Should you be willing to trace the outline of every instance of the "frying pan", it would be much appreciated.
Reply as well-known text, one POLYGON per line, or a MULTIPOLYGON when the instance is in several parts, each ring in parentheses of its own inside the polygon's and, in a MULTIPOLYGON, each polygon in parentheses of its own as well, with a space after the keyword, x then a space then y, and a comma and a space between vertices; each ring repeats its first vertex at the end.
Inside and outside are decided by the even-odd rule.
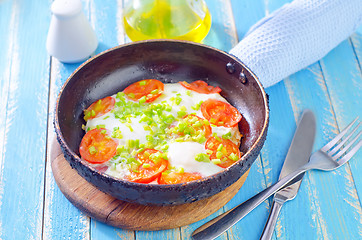
POLYGON ((81 176, 101 190, 121 200, 146 205, 171 205, 188 203, 209 197, 223 190, 238 180, 250 167, 260 152, 266 137, 269 119, 269 113, 267 96, 261 84, 253 73, 241 62, 233 56, 217 49, 204 45, 185 41, 167 40, 150 40, 122 45, 108 50, 90 59, 79 67, 68 79, 59 94, 56 105, 54 125, 58 140, 65 157, 72 167, 76 169, 81 176), (238 127, 243 135, 240 151, 244 153, 241 159, 231 166, 216 174, 202 179, 186 183, 169 185, 144 184, 131 182, 114 178, 98 171, 80 158, 79 147, 82 138, 85 133, 82 129, 83 119, 83 110, 96 100, 116 93, 123 90, 127 86, 137 81, 150 78, 159 80, 165 83, 173 83, 181 81, 186 81, 190 82, 201 79, 214 86, 219 86, 222 90, 221 94, 244 115, 238 127))

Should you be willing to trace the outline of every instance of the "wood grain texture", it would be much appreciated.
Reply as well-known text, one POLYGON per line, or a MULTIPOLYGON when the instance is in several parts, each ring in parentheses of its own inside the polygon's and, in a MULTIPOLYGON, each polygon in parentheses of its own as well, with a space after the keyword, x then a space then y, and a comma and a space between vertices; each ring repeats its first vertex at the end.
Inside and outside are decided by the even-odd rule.
MULTIPOLYGON (((70 75, 80 64, 64 64, 60 62, 55 58, 51 58, 50 66, 51 70, 49 76, 50 80, 49 93, 49 112, 48 123, 47 156, 45 183, 44 210, 43 225, 43 239, 90 239, 90 218, 73 206, 64 196, 58 187, 54 179, 51 169, 51 144, 55 138, 55 135, 53 121, 56 99, 59 92, 66 80, 70 75)), ((87 6, 87 2, 83 1, 83 6, 87 6)), ((84 11, 87 16, 89 11, 84 11)))
POLYGON ((65 82, 67 78, 80 64, 63 64, 54 58, 53 57, 51 64, 51 72, 50 76, 51 80, 50 86, 48 127, 47 154, 46 177, 45 176, 46 185, 45 183, 44 216, 43 239, 89 239, 90 221, 89 217, 88 217, 72 205, 64 196, 58 187, 54 179, 51 168, 51 144, 55 138, 55 135, 53 121, 56 98, 62 86, 65 82))
POLYGON ((1 145, 0 156, 1 169, 0 170, 0 239, 41 239, 42 229, 45 154, 46 134, 46 121, 48 101, 48 86, 49 58, 44 48, 45 41, 43 37, 46 33, 48 27, 49 15, 45 10, 49 5, 45 2, 33 5, 29 2, 7 1, 0 1, 0 8, 1 20, 0 27, 1 40, 0 51, 1 55, 0 68, 1 72, 0 79, 0 103, 2 109, 0 113, 0 141, 1 145), (38 24, 33 25, 36 16, 40 20, 38 24), (33 47, 30 47, 22 42, 31 42, 33 47))
MULTIPOLYGON (((284 206, 275 231, 274 239, 296 239, 302 235, 307 239, 326 239, 330 238, 342 239, 346 237, 350 239, 360 238, 361 217, 359 199, 354 196, 355 190, 349 174, 345 174, 346 181, 334 177, 333 173, 327 176, 327 181, 325 175, 320 176, 318 173, 311 173, 312 177, 317 174, 318 178, 305 179, 300 190, 304 194, 299 194, 297 198, 284 206), (337 219, 329 216, 341 216, 343 211, 354 213, 337 219), (341 198, 332 197, 337 195, 341 198), (300 222, 306 223, 301 226, 300 222), (342 223, 341 227, 337 226, 342 223), (326 202, 331 204, 323 204, 326 202)), ((295 74, 278 84, 266 90, 270 97, 271 119, 268 137, 261 154, 265 174, 268 184, 277 180, 284 157, 280 153, 286 153, 289 143, 280 141, 289 137, 280 135, 283 132, 289 135, 290 140, 295 123, 286 124, 285 120, 292 119, 292 115, 297 120, 298 116, 304 108, 311 108, 318 116, 318 125, 323 131, 317 135, 317 139, 328 139, 328 135, 334 135, 338 132, 333 115, 333 108, 326 85, 335 86, 337 78, 326 84, 319 63, 295 74), (331 133, 331 128, 335 127, 335 131, 331 133), (280 90, 285 87, 282 95, 280 90), (285 114, 287 109, 290 114, 285 114)), ((271 12, 285 3, 285 1, 267 1, 265 5, 266 12, 271 12)), ((361 98, 351 97, 345 95, 342 101, 348 103, 352 100, 360 102, 361 98)), ((342 55, 332 57, 333 62, 340 64, 336 59, 345 59, 342 55)), ((345 88, 339 86, 338 89, 344 92, 345 88)), ((340 67, 334 66, 335 71, 339 71, 340 67)), ((360 91, 354 91, 353 94, 359 94, 360 91)), ((351 69, 349 62, 346 68, 351 69)), ((349 52, 345 48, 342 53, 349 52)), ((358 75, 357 79, 362 79, 358 75)))
MULTIPOLYGON (((357 115, 361 116, 361 94, 362 26, 347 40, 342 43, 320 61, 267 89, 270 99, 270 126, 267 139, 260 155, 251 168, 248 179, 238 193, 224 207, 205 219, 180 228, 156 231, 133 231, 113 227, 88 217, 70 203, 57 186, 50 166, 51 150, 45 143, 47 138, 49 143, 55 138, 52 122, 55 99, 62 85, 79 64, 64 64, 46 55, 45 42, 51 16, 50 7, 52 1, 0 0, 0 196, 0 239, 131 239, 188 239, 192 231, 206 221, 247 199, 276 181, 295 129, 295 124, 303 108, 310 108, 317 114, 318 126, 315 150, 326 143, 357 115)), ((272 239, 362 239, 362 219, 361 204, 362 186, 361 169, 362 155, 361 150, 347 165, 333 172, 311 172, 306 174, 296 199, 285 204, 272 239)), ((240 40, 254 23, 291 0, 206 0, 212 15, 212 28, 204 43, 228 52, 240 40)), ((123 30, 122 23, 123 0, 82 0, 83 9, 97 35, 99 43, 96 53, 129 41, 123 30)), ((217 239, 258 239, 267 218, 271 198, 217 239)))
POLYGON ((124 229, 137 230, 161 230, 175 228, 187 225, 200 220, 210 215, 225 205, 238 191, 245 181, 249 172, 249 170, 235 183, 221 192, 209 198, 191 203, 174 206, 148 206, 130 203, 119 200, 101 191, 81 177, 74 168, 72 169, 60 150, 58 143, 54 142, 52 149, 51 160, 52 171, 55 179, 59 187, 62 192, 70 202, 83 212, 97 220, 116 227, 124 229))
MULTIPOLYGON (((212 24, 212 30, 214 26, 217 36, 213 36, 211 30, 211 35, 207 36, 204 42, 208 43, 209 38, 214 37, 218 39, 223 39, 224 43, 221 48, 220 45, 212 45, 223 50, 228 51, 237 44, 239 38, 237 29, 241 24, 245 29, 251 26, 245 25, 249 22, 244 23, 244 18, 235 18, 235 10, 237 9, 244 10, 239 6, 242 5, 247 4, 247 0, 243 1, 206 1, 210 9, 211 13, 216 12, 216 17, 212 16, 213 21, 212 24), (227 22, 226 26, 223 22, 227 22)), ((193 231, 199 226, 215 217, 222 212, 230 209, 236 205, 246 200, 265 188, 264 176, 261 170, 260 158, 258 158, 253 165, 247 180, 241 189, 229 203, 222 210, 211 216, 189 226, 181 229, 182 239, 188 239, 193 231)), ((221 235, 218 239, 256 239, 259 233, 256 231, 245 231, 248 227, 244 223, 240 222, 225 233, 221 235)), ((267 203, 265 203, 260 208, 251 213, 253 217, 248 218, 248 224, 262 229, 260 222, 267 214, 267 203)), ((254 10, 259 13, 259 8, 254 10)), ((255 22, 260 19, 253 19, 255 22)), ((217 41, 212 43, 213 44, 217 43, 217 41)))
MULTIPOLYGON (((237 32, 236 34, 238 39, 242 39, 245 34, 252 24, 256 22, 265 15, 264 1, 255 1, 251 2, 246 0, 240 1, 235 1, 231 0, 231 11, 234 18, 235 29, 237 32), (250 15, 246 13, 253 13, 250 15)), ((269 204, 267 200, 260 206, 249 214, 242 220, 233 226, 224 237, 228 239, 258 239, 263 228, 263 223, 268 214, 269 204), (251 232, 249 226, 253 226, 251 232)), ((261 157, 258 157, 252 167, 248 179, 238 193, 224 208, 226 210, 230 209, 246 200, 266 188, 267 184, 265 176, 261 157)), ((270 117, 270 121, 272 121, 273 116, 271 113, 270 117)), ((265 143, 267 143, 270 134, 268 133, 267 139, 265 143)))

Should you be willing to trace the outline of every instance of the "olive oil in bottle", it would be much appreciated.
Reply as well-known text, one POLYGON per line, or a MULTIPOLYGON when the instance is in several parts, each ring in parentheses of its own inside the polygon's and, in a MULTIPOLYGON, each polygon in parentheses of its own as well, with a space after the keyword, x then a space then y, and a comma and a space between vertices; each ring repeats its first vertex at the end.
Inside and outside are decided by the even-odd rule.
POLYGON ((211 16, 206 4, 203 0, 130 0, 126 2, 123 20, 125 31, 128 36, 132 41, 136 41, 150 39, 172 39, 187 40, 197 42, 201 42, 209 32, 211 24, 211 16))

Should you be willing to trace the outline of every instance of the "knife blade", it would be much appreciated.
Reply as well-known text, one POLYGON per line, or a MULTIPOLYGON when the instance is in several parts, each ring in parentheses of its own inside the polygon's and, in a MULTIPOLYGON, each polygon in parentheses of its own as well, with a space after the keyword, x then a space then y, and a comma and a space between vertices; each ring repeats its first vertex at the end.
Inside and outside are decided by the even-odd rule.
MULTIPOLYGON (((290 146, 281 171, 280 173, 279 180, 294 171, 308 162, 311 154, 314 142, 315 135, 316 129, 316 120, 314 114, 311 110, 305 110, 302 115, 300 119, 292 141, 290 146)), ((284 203, 287 201, 294 199, 298 192, 304 174, 298 178, 298 181, 294 181, 294 183, 288 186, 281 189, 274 195, 273 202, 269 216, 260 239, 263 240, 267 240, 271 239, 275 226, 277 220, 281 209, 284 203)))
MULTIPOLYGON (((209 221, 192 232, 191 239, 196 240, 214 239, 219 236, 263 202, 267 198, 283 188, 278 188, 278 182, 260 192, 246 201, 227 211, 215 218, 209 221)), ((315 134, 315 118, 313 113, 309 110, 305 110, 302 115, 301 120, 299 121, 295 136, 293 138, 292 143, 286 158, 288 161, 283 165, 283 169, 293 169, 306 163, 309 159, 312 146, 313 146, 315 134), (309 150, 309 156, 304 152, 309 150)), ((298 177, 290 182, 292 184, 300 180, 298 177)), ((291 186, 290 184, 286 186, 291 186)))

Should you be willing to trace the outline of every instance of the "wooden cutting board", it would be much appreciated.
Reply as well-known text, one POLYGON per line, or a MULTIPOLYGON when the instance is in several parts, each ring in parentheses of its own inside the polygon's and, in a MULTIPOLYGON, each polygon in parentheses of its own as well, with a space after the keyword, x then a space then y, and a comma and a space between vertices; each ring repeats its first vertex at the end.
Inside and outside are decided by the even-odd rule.
POLYGON ((131 203, 119 200, 101 191, 81 177, 76 170, 71 168, 69 164, 65 159, 61 151, 58 143, 54 141, 51 151, 51 165, 53 174, 56 182, 62 192, 71 203, 79 209, 91 217, 97 220, 116 227, 132 230, 158 230, 174 228, 187 225, 200 220, 212 214, 225 205, 228 201, 232 199, 246 180, 249 170, 236 182, 221 192, 209 198, 186 204, 173 206, 149 206, 131 203))

